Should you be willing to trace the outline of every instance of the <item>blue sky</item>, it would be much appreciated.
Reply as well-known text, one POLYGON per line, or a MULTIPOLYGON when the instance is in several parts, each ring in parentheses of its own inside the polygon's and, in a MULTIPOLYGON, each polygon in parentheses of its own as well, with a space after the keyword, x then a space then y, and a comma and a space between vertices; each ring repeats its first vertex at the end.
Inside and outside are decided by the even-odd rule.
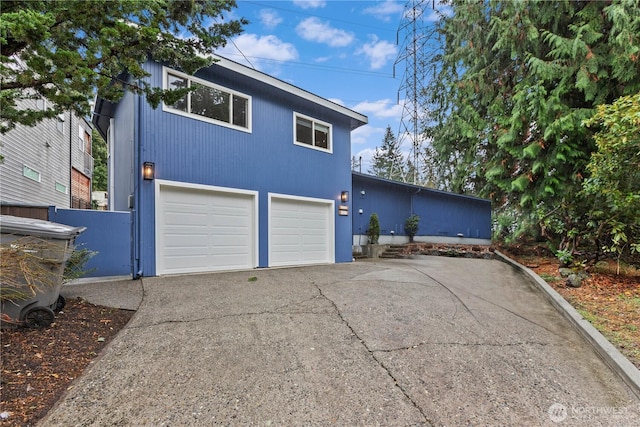
MULTIPOLYGON (((363 159, 361 172, 368 172, 371 156, 376 146, 380 146, 387 126, 398 136, 403 100, 398 101, 405 63, 398 63, 394 77, 394 68, 400 48, 396 43, 406 1, 283 0, 279 1, 238 0, 236 9, 231 14, 233 18, 244 18, 250 21, 243 33, 217 52, 222 56, 252 67, 368 116, 370 123, 352 132, 352 155, 363 159)), ((408 152, 410 147, 403 147, 403 151, 408 152)))

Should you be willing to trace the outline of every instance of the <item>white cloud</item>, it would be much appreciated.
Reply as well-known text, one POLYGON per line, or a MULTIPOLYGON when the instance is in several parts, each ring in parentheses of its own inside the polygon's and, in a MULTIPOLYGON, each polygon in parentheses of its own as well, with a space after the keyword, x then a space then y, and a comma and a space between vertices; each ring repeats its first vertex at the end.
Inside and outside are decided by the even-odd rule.
POLYGON ((293 0, 293 4, 303 9, 311 9, 322 8, 326 6, 326 0, 293 0))
POLYGON ((357 145, 365 145, 371 147, 379 145, 382 140, 385 130, 371 125, 362 126, 351 132, 351 140, 352 144, 357 145))
POLYGON ((352 153, 352 156, 356 158, 356 162, 360 162, 360 167, 355 169, 359 172, 368 173, 372 165, 372 158, 375 153, 375 149, 371 148, 367 148, 362 150, 361 150, 356 153, 352 153))
POLYGON ((385 40, 378 40, 377 36, 372 36, 370 42, 363 45, 362 49, 359 52, 364 54, 370 62, 370 67, 375 70, 384 67, 389 61, 393 61, 397 56, 397 47, 396 45, 385 40))
POLYGON ((282 61, 290 61, 298 59, 298 53, 294 45, 284 42, 274 35, 259 36, 255 34, 242 34, 234 39, 234 43, 228 43, 223 49, 216 51, 223 57, 251 66, 261 69, 265 60, 282 61), (248 58, 251 64, 247 63, 245 56, 248 58))
POLYGON ((352 43, 355 38, 354 34, 350 32, 332 27, 328 22, 323 22, 319 19, 315 17, 310 17, 299 23, 296 27, 296 31, 299 36, 306 40, 326 44, 332 47, 343 47, 352 43))
POLYGON ((353 110, 366 115, 384 119, 392 119, 399 120, 401 117, 403 108, 401 103, 399 104, 390 99, 380 99, 382 100, 364 101, 352 107, 353 110))
POLYGON ((260 20, 263 25, 268 29, 272 29, 279 25, 283 20, 278 13, 271 9, 262 9, 259 13, 260 20))
POLYGON ((404 7, 402 3, 398 3, 397 1, 393 0, 387 0, 383 2, 372 7, 365 8, 362 13, 366 14, 371 15, 380 20, 385 22, 389 22, 392 18, 396 21, 402 13, 404 7))

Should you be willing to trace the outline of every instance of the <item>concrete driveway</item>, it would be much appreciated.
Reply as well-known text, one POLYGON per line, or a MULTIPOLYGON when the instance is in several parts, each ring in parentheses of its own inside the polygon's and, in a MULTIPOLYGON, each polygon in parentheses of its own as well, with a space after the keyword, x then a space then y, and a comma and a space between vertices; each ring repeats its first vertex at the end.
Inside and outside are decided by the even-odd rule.
POLYGON ((143 279, 144 299, 135 317, 41 424, 48 426, 206 426, 210 425, 353 426, 585 426, 640 426, 640 401, 605 364, 523 273, 501 261, 423 256, 410 260, 366 261, 346 264, 143 279))

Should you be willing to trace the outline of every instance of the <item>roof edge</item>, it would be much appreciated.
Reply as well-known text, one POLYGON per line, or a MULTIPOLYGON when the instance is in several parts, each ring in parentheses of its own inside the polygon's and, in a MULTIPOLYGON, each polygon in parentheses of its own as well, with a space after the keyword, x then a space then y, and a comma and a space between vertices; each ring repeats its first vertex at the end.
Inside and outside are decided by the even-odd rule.
POLYGON ((488 199, 469 195, 450 192, 422 186, 414 184, 396 181, 389 179, 354 171, 352 171, 352 177, 354 176, 373 181, 377 181, 383 183, 395 185, 402 187, 410 188, 415 189, 421 191, 425 191, 439 194, 447 196, 452 196, 466 198, 479 201, 483 201, 488 203, 492 202, 488 199))
POLYGON ((246 66, 218 55, 213 55, 216 61, 213 65, 218 65, 231 70, 268 84, 284 91, 290 93, 318 104, 352 118, 352 130, 363 125, 368 123, 368 117, 362 114, 327 99, 291 84, 283 81, 260 71, 246 66))

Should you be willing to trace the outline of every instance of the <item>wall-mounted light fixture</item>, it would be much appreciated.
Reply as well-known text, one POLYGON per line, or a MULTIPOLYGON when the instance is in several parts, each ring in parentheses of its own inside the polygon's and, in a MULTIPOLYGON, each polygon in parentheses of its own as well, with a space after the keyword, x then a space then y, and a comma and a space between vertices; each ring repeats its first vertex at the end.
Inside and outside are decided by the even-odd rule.
POLYGON ((348 202, 349 198, 349 192, 347 191, 342 191, 340 197, 341 202, 345 203, 348 202))
POLYGON ((152 162, 144 162, 143 165, 143 178, 146 180, 152 180, 154 179, 155 171, 155 164, 152 162))

